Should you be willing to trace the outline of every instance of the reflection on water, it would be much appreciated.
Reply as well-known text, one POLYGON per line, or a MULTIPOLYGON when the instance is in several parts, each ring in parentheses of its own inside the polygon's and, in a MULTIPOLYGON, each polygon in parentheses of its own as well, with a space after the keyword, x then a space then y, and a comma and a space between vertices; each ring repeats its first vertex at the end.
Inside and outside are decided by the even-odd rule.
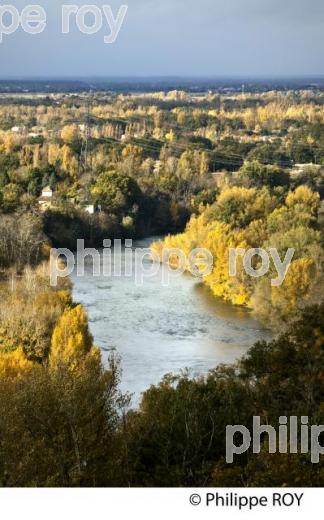
MULTIPOLYGON (((250 315, 246 310, 234 307, 214 298, 206 287, 190 276, 171 275, 170 284, 165 288, 161 283, 165 266, 161 266, 158 273, 154 276, 146 279, 140 288, 135 285, 134 277, 92 277, 92 263, 88 262, 85 269, 85 276, 81 278, 73 276, 75 300, 84 304, 88 311, 90 326, 96 344, 102 348, 104 360, 110 351, 115 350, 122 356, 122 390, 134 393, 134 403, 138 400, 140 394, 152 384, 156 384, 168 372, 178 373, 181 369, 188 368, 192 375, 202 374, 219 364, 233 362, 244 354, 255 341, 268 337, 268 333, 250 315)), ((135 243, 134 247, 148 247, 150 239, 135 243)), ((121 251, 121 262, 125 252, 121 251)))

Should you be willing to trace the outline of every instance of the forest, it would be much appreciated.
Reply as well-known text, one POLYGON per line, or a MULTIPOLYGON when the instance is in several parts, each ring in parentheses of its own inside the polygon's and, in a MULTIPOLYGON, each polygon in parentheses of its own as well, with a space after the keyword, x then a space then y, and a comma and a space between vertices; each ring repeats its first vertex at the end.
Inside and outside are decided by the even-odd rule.
POLYGON ((324 424, 323 395, 324 369, 323 236, 324 160, 324 93, 320 89, 236 93, 211 91, 202 94, 184 91, 120 93, 2 93, 0 103, 0 435, 0 486, 82 486, 86 487, 123 486, 324 486, 324 464, 311 464, 310 454, 268 454, 267 437, 263 436, 261 454, 246 453, 235 458, 233 464, 225 464, 225 430, 227 424, 240 424, 250 428, 255 415, 260 416, 264 424, 277 426, 279 416, 308 416, 310 424, 324 424), (214 256, 213 270, 202 281, 215 297, 248 309, 273 333, 273 341, 256 343, 236 365, 218 366, 206 376, 193 378, 184 370, 179 376, 170 374, 144 393, 136 410, 130 406, 130 395, 120 392, 120 359, 112 354, 108 366, 103 362, 99 344, 95 346, 84 307, 73 300, 71 281, 63 278, 56 289, 49 284, 49 254, 51 246, 75 248, 78 237, 89 245, 101 247, 103 238, 141 238, 153 234, 165 236, 151 247, 160 254, 163 247, 178 247, 186 253, 197 247, 207 248, 214 256), (228 248, 275 247, 282 258, 289 247, 296 251, 283 285, 276 288, 269 283, 275 273, 273 264, 267 276, 257 280, 247 277, 240 263, 236 277, 228 277, 228 248))

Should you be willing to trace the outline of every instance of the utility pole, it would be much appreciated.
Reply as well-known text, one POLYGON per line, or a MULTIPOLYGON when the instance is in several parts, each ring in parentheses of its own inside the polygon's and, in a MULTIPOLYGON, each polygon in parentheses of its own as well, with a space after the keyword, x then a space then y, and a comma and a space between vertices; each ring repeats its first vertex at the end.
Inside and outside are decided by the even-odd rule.
POLYGON ((91 118, 92 96, 92 92, 91 90, 85 104, 84 127, 83 136, 82 141, 79 162, 79 179, 84 175, 83 183, 84 197, 84 202, 89 203, 91 198, 90 194, 91 190, 91 170, 91 165, 89 159, 90 152, 89 147, 89 143, 91 136, 91 118))
POLYGON ((86 106, 84 124, 84 132, 81 149, 80 155, 79 168, 79 174, 86 173, 88 172, 88 168, 89 166, 88 162, 89 142, 91 135, 90 129, 91 123, 90 117, 91 113, 91 98, 89 97, 87 101, 86 106))

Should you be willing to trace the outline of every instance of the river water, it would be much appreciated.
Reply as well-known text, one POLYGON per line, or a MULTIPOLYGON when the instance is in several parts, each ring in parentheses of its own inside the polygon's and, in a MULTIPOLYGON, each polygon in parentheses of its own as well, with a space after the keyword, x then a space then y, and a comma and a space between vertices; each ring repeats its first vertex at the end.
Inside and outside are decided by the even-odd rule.
MULTIPOLYGON (((210 369, 222 363, 232 363, 246 353, 249 347, 257 340, 269 338, 269 334, 246 310, 234 307, 214 298, 207 289, 197 279, 187 275, 172 275, 166 266, 158 266, 158 272, 153 276, 145 276, 141 286, 135 285, 135 273, 132 277, 120 276, 93 276, 92 259, 87 258, 85 264, 85 275, 79 278, 74 272, 72 279, 74 286, 74 300, 85 305, 88 312, 90 327, 96 343, 102 349, 103 359, 107 359, 110 351, 115 350, 122 358, 122 375, 121 390, 134 393, 133 404, 137 403, 141 395, 150 385, 158 383, 165 374, 178 372, 187 367, 192 375, 204 374, 210 369), (169 275, 169 285, 162 285, 162 279, 166 280, 169 275)), ((137 248, 148 247, 152 239, 147 239, 133 244, 133 266, 138 265, 143 258, 137 248)), ((123 247, 120 252, 112 255, 114 263, 119 262, 124 266, 125 251, 123 247)), ((151 269, 151 265, 147 257, 144 262, 145 269, 151 269)))

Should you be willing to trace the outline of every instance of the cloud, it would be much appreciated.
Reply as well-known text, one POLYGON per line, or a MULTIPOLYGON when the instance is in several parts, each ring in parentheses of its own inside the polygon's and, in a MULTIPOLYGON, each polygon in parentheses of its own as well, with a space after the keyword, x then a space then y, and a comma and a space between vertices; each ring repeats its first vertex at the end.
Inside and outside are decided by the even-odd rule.
MULTIPOLYGON (((106 28, 96 35, 86 36, 74 28, 70 35, 61 35, 60 30, 60 7, 64 2, 54 2, 50 0, 43 0, 42 4, 48 11, 48 26, 46 32, 37 36, 26 35, 20 31, 13 35, 6 37, 4 43, 0 45, 0 71, 1 76, 64 75, 86 76, 91 75, 218 75, 284 75, 324 74, 324 62, 322 55, 324 40, 324 0, 105 0, 88 2, 98 5, 111 4, 115 13, 122 3, 129 3, 129 10, 116 43, 112 45, 104 45, 103 40, 106 28)), ((18 8, 27 4, 26 0, 17 0, 15 4, 18 8)), ((82 5, 86 2, 75 0, 75 4, 82 5)))

